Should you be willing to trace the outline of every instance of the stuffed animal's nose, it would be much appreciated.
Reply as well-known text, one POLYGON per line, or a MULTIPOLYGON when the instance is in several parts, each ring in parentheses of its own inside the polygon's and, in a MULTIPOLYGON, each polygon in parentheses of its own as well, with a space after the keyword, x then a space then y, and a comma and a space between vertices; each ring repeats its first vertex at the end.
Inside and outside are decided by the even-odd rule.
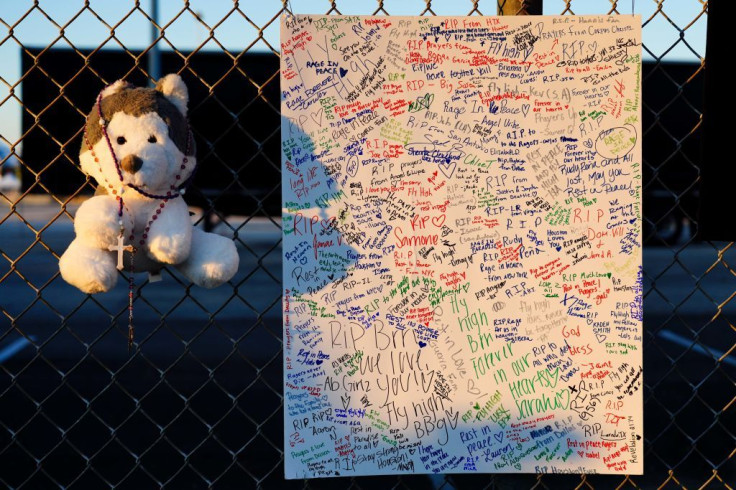
POLYGON ((123 170, 129 173, 136 173, 142 166, 143 162, 140 158, 135 155, 128 155, 121 160, 121 166, 123 170))

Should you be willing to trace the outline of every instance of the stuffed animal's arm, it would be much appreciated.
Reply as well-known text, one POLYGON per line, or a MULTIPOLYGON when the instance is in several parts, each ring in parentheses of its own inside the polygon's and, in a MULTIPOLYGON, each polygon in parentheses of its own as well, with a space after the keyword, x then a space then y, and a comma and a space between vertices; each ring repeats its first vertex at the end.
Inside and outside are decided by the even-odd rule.
MULTIPOLYGON (((82 204, 75 215, 74 227, 77 239, 86 245, 95 248, 107 250, 109 246, 116 245, 120 229, 118 212, 119 206, 118 201, 113 197, 107 195, 93 196, 82 204)), ((127 231, 133 228, 132 219, 128 213, 124 212, 123 217, 123 225, 127 231)))
POLYGON ((161 210, 150 227, 147 240, 148 246, 148 255, 156 261, 167 264, 178 264, 186 260, 190 252, 192 237, 192 226, 187 206, 182 198, 178 197, 169 201, 164 208, 156 208, 161 210))

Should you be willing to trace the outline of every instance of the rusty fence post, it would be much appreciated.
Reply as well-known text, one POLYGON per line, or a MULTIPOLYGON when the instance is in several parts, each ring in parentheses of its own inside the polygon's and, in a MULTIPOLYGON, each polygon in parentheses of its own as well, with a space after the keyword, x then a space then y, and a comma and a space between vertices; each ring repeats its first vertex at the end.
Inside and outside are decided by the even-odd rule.
POLYGON ((497 0, 497 15, 501 16, 506 15, 542 15, 543 7, 543 0, 497 0))

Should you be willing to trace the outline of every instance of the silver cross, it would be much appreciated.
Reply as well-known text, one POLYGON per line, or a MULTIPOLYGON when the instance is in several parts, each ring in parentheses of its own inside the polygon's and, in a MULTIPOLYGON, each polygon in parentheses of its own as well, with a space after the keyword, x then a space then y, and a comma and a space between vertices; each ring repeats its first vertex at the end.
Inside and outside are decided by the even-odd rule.
POLYGON ((113 251, 117 251, 117 269, 122 271, 124 267, 123 262, 123 252, 126 251, 133 252, 135 248, 131 245, 124 245, 123 242, 124 239, 122 234, 120 234, 117 239, 117 244, 112 246, 108 246, 108 250, 113 251))

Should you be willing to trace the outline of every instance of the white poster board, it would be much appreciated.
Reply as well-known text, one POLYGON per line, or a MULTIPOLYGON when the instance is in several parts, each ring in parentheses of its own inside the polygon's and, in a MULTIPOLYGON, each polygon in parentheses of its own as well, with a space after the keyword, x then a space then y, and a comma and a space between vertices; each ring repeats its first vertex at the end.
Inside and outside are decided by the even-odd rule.
POLYGON ((297 15, 282 18, 281 33, 285 467, 286 478, 412 473, 505 472, 642 473, 641 75, 640 16, 488 17, 378 17, 297 15))

